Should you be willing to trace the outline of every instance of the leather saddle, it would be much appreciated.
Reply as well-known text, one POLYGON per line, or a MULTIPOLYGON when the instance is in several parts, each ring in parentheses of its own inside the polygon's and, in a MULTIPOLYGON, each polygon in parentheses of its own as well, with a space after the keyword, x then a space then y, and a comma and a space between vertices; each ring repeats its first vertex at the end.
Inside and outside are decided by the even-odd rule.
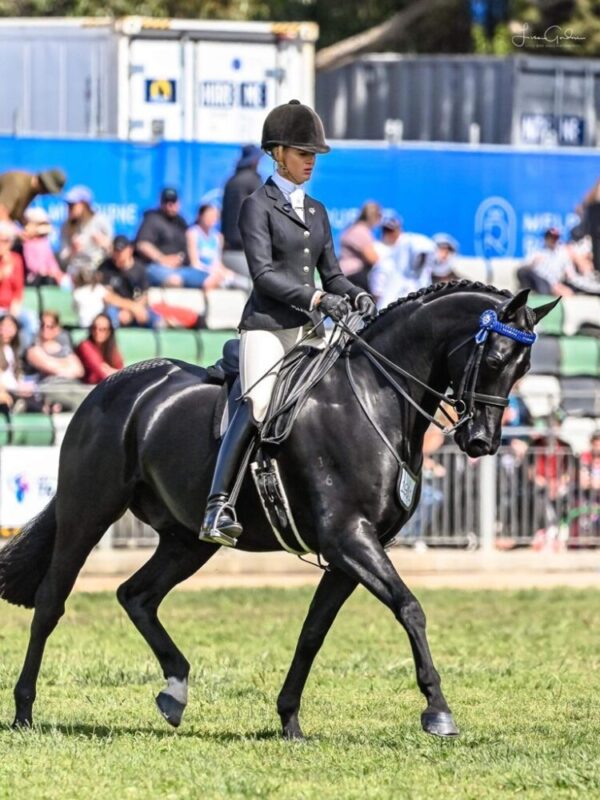
MULTIPOLYGON (((303 380, 303 376, 309 371, 314 362, 323 352, 312 347, 299 347, 286 356, 279 372, 265 421, 261 427, 260 442, 271 442, 273 436, 286 438, 300 406, 310 387, 303 380), (296 387, 301 389, 300 393, 292 392, 296 387)), ((216 438, 222 438, 232 417, 241 401, 242 392, 239 371, 239 339, 231 339, 224 344, 222 356, 216 364, 208 369, 210 377, 217 382, 222 383, 223 387, 218 399, 214 419, 214 433, 216 438)))

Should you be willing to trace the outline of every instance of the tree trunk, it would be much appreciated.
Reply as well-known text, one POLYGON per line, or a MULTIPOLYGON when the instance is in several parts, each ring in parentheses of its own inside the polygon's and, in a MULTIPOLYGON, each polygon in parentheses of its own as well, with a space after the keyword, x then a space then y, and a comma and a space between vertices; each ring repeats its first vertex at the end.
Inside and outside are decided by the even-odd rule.
POLYGON ((448 4, 448 0, 416 0, 406 8, 396 13, 386 21, 365 31, 347 38, 321 50, 316 55, 316 69, 321 70, 331 69, 342 66, 350 61, 356 56, 367 52, 380 51, 395 44, 399 41, 406 39, 407 28, 421 17, 428 13, 435 13, 440 6, 448 4))

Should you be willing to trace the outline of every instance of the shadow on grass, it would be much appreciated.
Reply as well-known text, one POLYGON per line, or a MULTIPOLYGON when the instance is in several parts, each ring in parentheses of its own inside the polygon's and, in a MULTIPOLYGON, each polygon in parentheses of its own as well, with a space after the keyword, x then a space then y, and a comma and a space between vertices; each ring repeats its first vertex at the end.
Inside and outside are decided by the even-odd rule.
POLYGON ((162 730, 151 727, 112 725, 97 725, 81 723, 67 724, 34 723, 32 728, 13 729, 8 724, 2 727, 16 735, 26 735, 30 732, 44 734, 58 733, 65 736, 82 736, 89 739, 108 739, 121 736, 138 735, 146 735, 160 740, 174 737, 193 738, 224 743, 242 741, 278 740, 283 738, 278 730, 263 729, 245 734, 238 732, 227 731, 217 732, 205 732, 195 728, 183 729, 166 728, 162 730))
MULTIPOLYGON (((116 739, 120 737, 142 735, 158 741, 175 738, 194 739, 222 744, 264 741, 286 741, 279 730, 264 728, 253 732, 243 733, 231 731, 204 731, 195 727, 184 729, 165 728, 164 730, 152 727, 113 725, 96 725, 83 723, 65 724, 36 723, 31 729, 19 729, 15 731, 8 725, 2 726, 4 730, 15 734, 27 736, 30 732, 45 735, 60 734, 67 737, 83 737, 90 740, 116 739)), ((460 737, 440 737, 430 736, 408 725, 405 730, 399 727, 397 736, 381 735, 368 738, 369 745, 387 749, 404 748, 408 740, 414 742, 439 742, 447 746, 446 742, 461 742, 460 737)), ((341 731, 331 736, 321 731, 307 736, 306 739, 289 742, 290 746, 301 744, 323 745, 327 743, 342 747, 365 745, 365 736, 341 731)))

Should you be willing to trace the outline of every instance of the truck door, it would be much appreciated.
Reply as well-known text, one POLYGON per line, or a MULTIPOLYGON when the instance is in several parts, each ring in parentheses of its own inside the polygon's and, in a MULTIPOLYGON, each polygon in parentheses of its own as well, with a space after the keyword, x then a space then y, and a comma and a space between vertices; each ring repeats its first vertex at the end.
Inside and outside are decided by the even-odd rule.
POLYGON ((276 104, 277 56, 275 44, 261 43, 217 42, 199 41, 196 46, 195 73, 195 139, 203 141, 238 142, 259 142, 266 112, 276 104))
POLYGON ((129 139, 145 141, 159 139, 177 140, 183 138, 183 78, 181 44, 179 40, 158 40, 147 38, 139 38, 130 40, 129 57, 129 139))

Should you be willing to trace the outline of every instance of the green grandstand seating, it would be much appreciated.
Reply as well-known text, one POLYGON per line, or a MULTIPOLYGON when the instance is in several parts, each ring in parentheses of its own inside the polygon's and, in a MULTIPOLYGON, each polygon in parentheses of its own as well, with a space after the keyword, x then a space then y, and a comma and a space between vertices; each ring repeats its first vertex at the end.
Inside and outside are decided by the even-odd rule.
POLYGON ((160 356, 178 359, 195 364, 199 362, 200 350, 200 344, 197 331, 185 329, 166 329, 158 332, 158 346, 160 356))
POLYGON ((39 316, 40 306, 40 299, 39 290, 35 287, 27 287, 24 289, 23 302, 23 308, 33 313, 37 317, 39 316))
POLYGON ((84 328, 72 328, 69 332, 73 348, 77 347, 80 343, 88 337, 89 333, 88 329, 84 328))
POLYGON ((60 316, 60 321, 63 326, 76 326, 79 324, 77 314, 74 305, 72 292, 56 286, 45 286, 40 288, 41 297, 42 311, 48 310, 57 312, 60 316))
POLYGON ((144 360, 154 358, 158 355, 158 345, 156 336, 154 331, 147 329, 119 328, 116 333, 118 347, 121 353, 126 366, 144 360))
POLYGON ((222 349, 226 341, 232 338, 237 338, 237 334, 234 330, 216 331, 203 330, 200 335, 201 349, 201 355, 199 363, 205 367, 212 365, 222 356, 222 349))
POLYGON ((8 420, 2 415, 0 415, 0 447, 10 444, 10 430, 8 420))
MULTIPOLYGON (((564 314, 563 300, 535 327, 538 334, 560 336, 563 332, 564 314)), ((556 299, 555 297, 543 295, 532 295, 528 301, 528 305, 533 308, 546 304, 556 299)))
POLYGON ((595 337, 579 336, 572 336, 560 338, 560 375, 566 377, 599 377, 598 364, 599 358, 598 341, 595 337))
POLYGON ((52 418, 48 415, 39 413, 12 414, 10 426, 4 417, 0 418, 0 444, 7 444, 25 446, 44 446, 53 445, 55 438, 55 433, 52 418))

